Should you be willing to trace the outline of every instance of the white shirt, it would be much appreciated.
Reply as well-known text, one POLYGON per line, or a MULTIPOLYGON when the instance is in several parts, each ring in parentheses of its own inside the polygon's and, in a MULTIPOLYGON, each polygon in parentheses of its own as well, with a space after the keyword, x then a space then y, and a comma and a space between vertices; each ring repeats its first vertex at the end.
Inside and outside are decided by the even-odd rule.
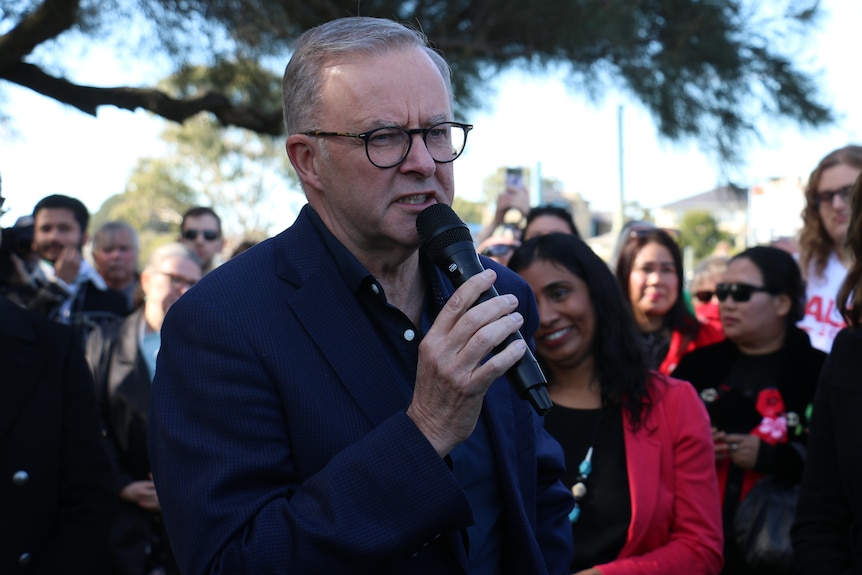
POLYGON ((815 276, 813 259, 809 264, 806 294, 805 315, 797 325, 808 333, 812 346, 827 353, 831 351, 833 341, 838 332, 846 325, 836 305, 837 294, 846 275, 847 270, 833 251, 830 255, 822 276, 815 276))
POLYGON ((54 264, 45 260, 40 260, 39 264, 34 273, 35 274, 40 274, 44 280, 57 284, 66 292, 67 296, 60 308, 58 314, 58 322, 70 324, 71 308, 72 304, 82 284, 89 281, 100 290, 104 291, 108 289, 106 283, 92 266, 85 260, 81 260, 80 266, 77 277, 71 284, 66 283, 63 279, 57 276, 55 271, 54 264))

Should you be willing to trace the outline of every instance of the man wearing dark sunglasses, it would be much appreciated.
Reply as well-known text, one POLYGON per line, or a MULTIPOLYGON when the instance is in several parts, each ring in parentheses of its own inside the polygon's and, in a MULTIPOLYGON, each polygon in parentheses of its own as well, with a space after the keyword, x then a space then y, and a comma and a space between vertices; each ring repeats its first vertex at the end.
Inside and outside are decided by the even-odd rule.
POLYGON ((211 208, 199 206, 191 208, 183 215, 179 240, 195 253, 200 260, 204 273, 211 271, 218 265, 218 258, 224 247, 224 240, 222 234, 220 218, 211 208))

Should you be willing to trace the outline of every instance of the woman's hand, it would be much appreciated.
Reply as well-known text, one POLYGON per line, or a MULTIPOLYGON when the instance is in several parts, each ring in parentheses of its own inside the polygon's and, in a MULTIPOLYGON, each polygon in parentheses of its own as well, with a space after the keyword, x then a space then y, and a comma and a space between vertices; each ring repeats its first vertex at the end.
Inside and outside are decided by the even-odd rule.
POLYGON ((743 469, 750 470, 754 468, 756 463, 761 441, 759 437, 749 434, 727 434, 724 438, 728 447, 728 454, 734 464, 743 469))
POLYGON ((588 569, 582 570, 577 572, 571 575, 602 575, 601 571, 599 569, 595 568, 590 568, 588 569))
POLYGON ((726 432, 716 429, 718 428, 712 427, 712 434, 716 461, 721 461, 730 458, 729 446, 726 440, 726 432))

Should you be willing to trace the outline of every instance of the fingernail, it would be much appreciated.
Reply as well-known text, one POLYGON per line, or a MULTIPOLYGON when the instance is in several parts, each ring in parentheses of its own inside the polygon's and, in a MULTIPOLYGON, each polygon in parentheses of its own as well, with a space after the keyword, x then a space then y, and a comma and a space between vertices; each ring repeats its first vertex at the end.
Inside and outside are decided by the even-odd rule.
POLYGON ((523 316, 518 312, 514 312, 512 314, 508 314, 512 321, 519 324, 523 322, 523 316))
POLYGON ((517 298, 514 295, 510 294, 504 294, 505 301, 509 304, 512 305, 516 305, 518 302, 517 298))

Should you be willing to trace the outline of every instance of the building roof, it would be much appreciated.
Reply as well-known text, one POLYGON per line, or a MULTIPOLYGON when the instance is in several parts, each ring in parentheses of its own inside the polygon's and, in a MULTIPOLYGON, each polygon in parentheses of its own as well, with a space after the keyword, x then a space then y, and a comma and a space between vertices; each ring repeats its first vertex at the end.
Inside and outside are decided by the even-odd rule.
POLYGON ((659 209, 676 211, 709 210, 719 207, 731 207, 736 208, 745 206, 747 202, 747 189, 728 186, 722 186, 708 191, 685 198, 660 206, 659 209))

